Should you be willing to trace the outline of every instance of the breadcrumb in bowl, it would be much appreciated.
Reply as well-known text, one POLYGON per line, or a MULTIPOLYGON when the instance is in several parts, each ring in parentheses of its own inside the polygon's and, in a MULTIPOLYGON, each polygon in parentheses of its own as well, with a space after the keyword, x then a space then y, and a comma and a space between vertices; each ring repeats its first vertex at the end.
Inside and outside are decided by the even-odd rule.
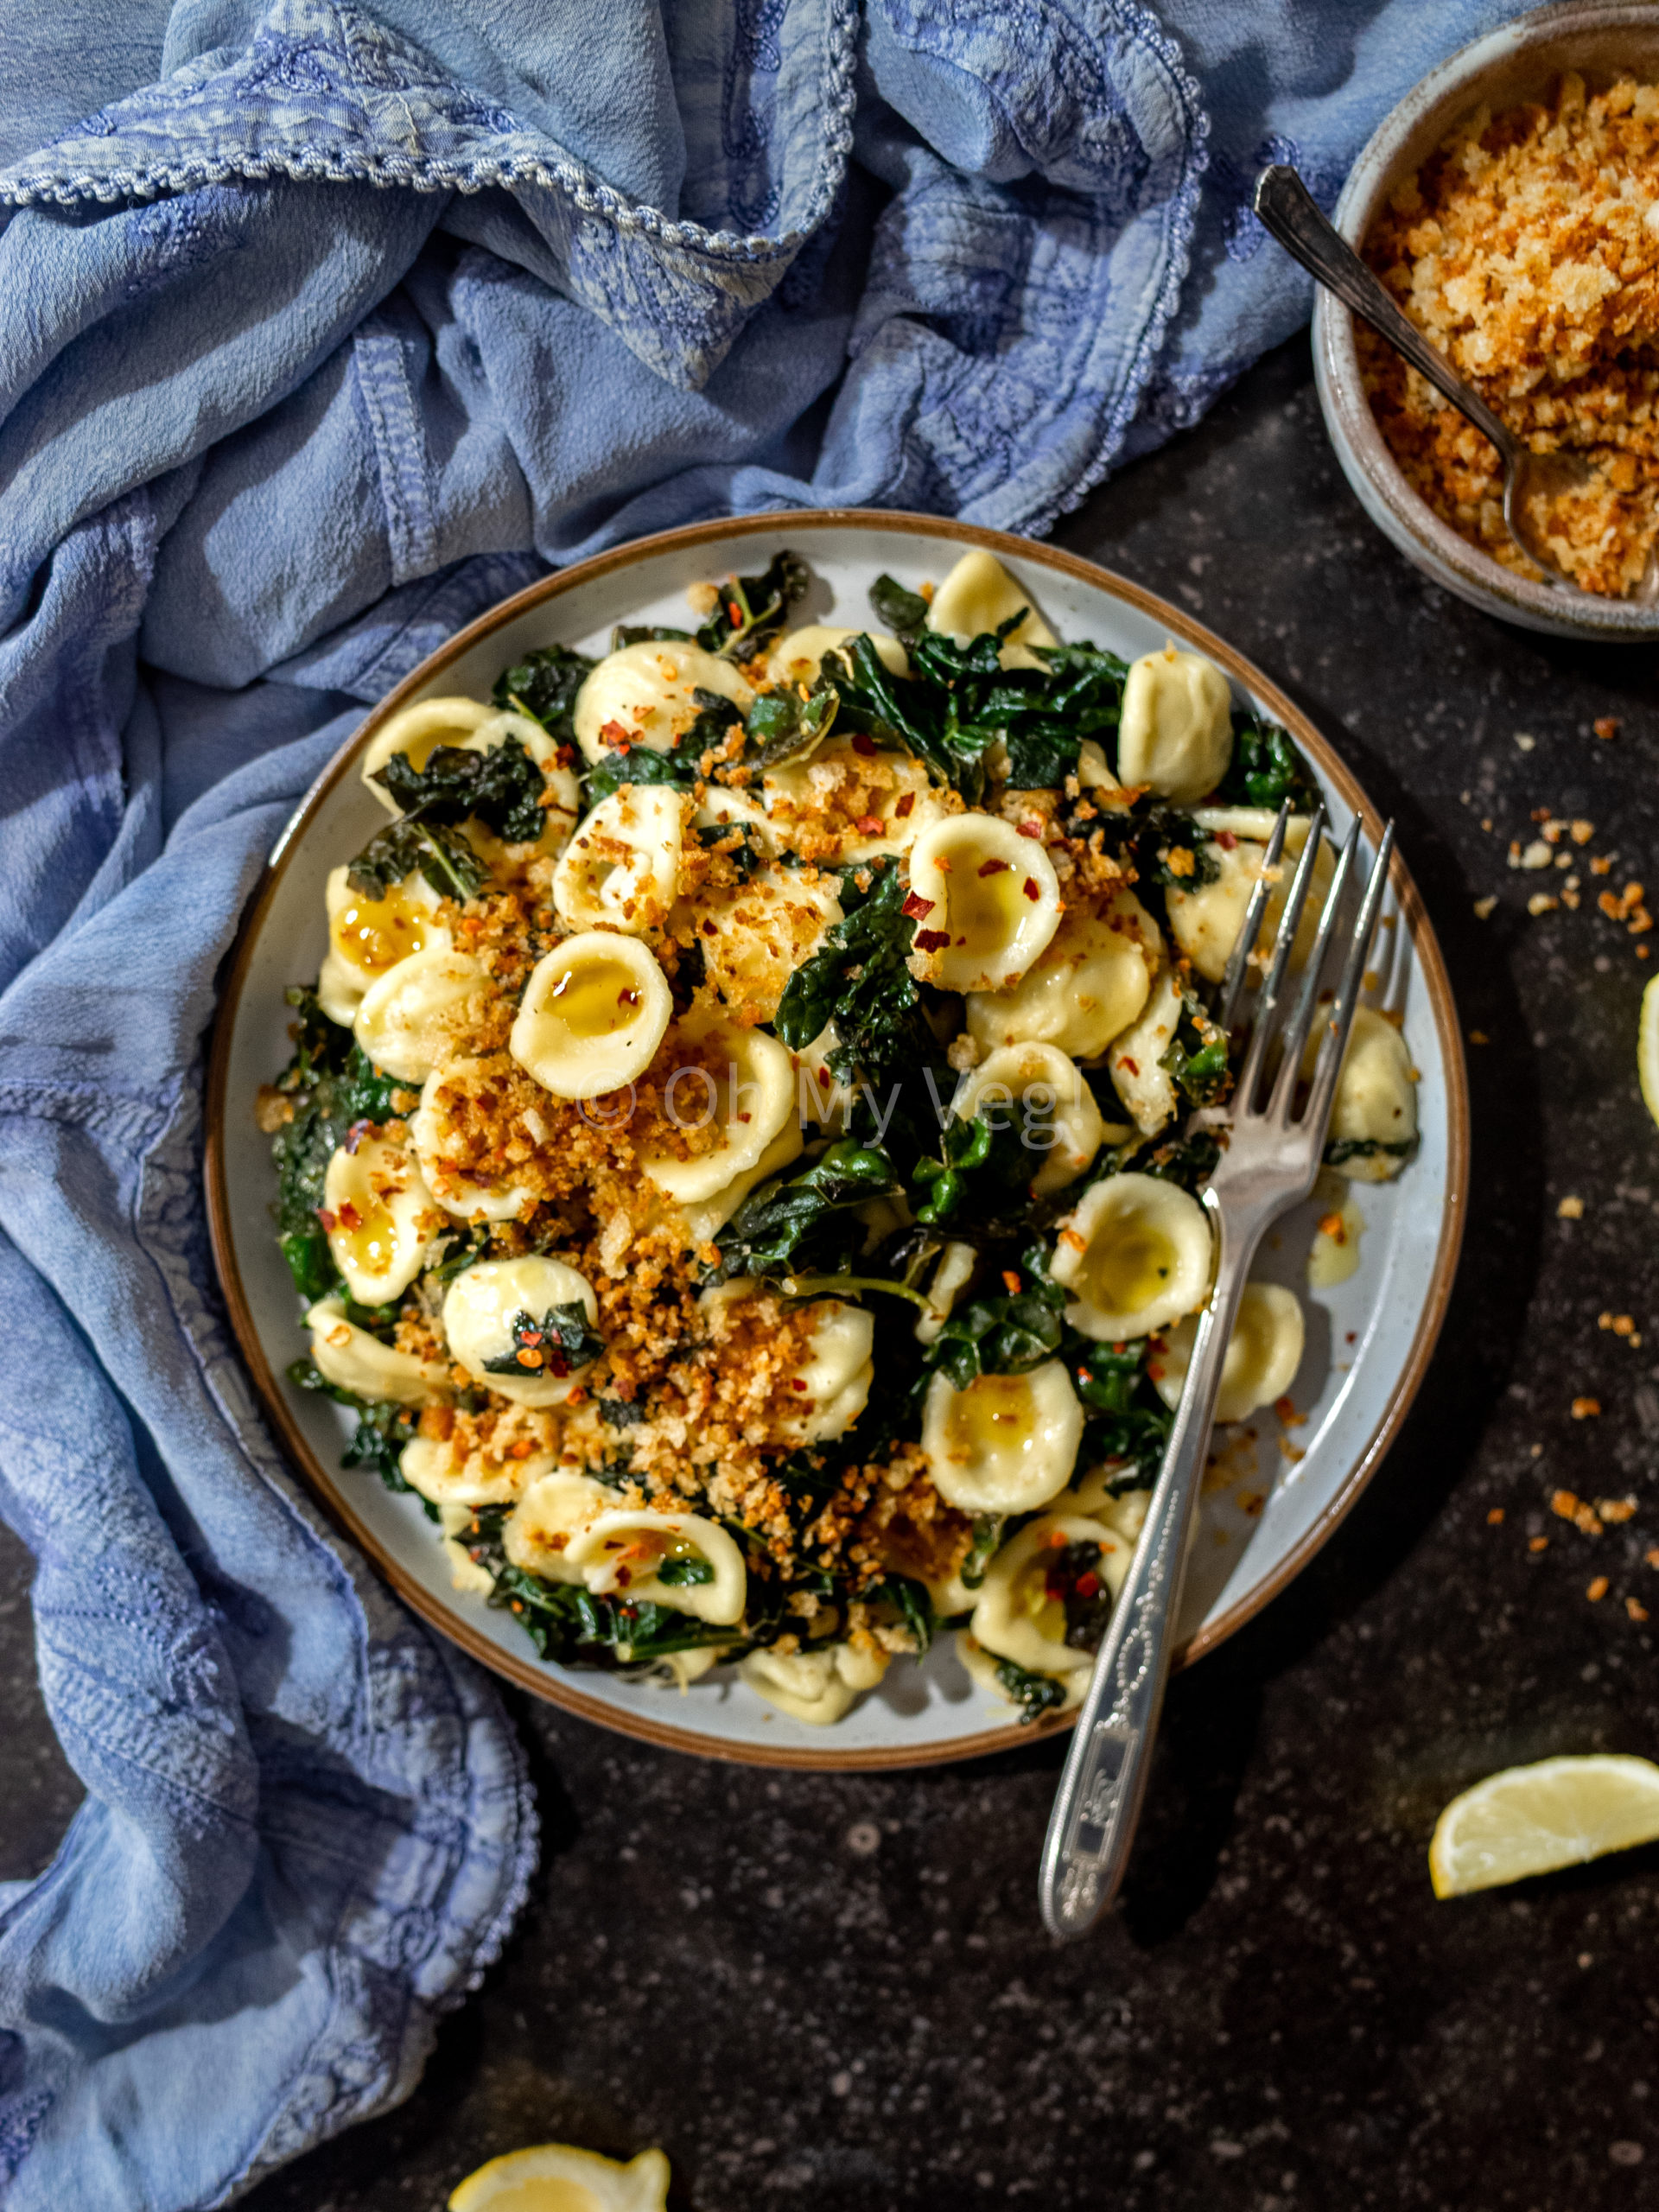
POLYGON ((1328 294, 1314 304, 1314 365, 1323 412, 1344 474, 1372 518, 1419 569, 1482 609, 1538 631, 1639 642, 1659 636, 1659 609, 1635 594, 1659 536, 1659 348, 1654 342, 1659 294, 1659 17, 1639 0, 1573 0, 1528 16, 1462 50, 1421 82, 1381 124, 1351 172, 1333 217, 1343 235, 1366 254, 1409 315, 1535 452, 1567 451, 1593 464, 1586 493, 1556 505, 1551 533, 1560 561, 1585 587, 1578 594, 1544 581, 1515 546, 1502 522, 1502 467, 1488 442, 1328 294))

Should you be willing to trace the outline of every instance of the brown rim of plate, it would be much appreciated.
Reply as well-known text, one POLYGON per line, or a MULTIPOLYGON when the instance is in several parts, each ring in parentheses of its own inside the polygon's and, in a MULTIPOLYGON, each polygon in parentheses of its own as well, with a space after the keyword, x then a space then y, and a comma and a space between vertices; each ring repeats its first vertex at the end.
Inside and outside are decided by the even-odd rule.
MULTIPOLYGON (((1022 1747, 1071 1727, 1075 1715, 1060 1713, 1033 1725, 1014 1722, 940 1745, 858 1750, 741 1744, 702 1736, 588 1696, 562 1670, 499 1649, 394 1561, 346 1500, 300 1432, 259 1342, 241 1281, 231 1230, 223 1144, 231 1039, 239 999, 263 920, 293 852, 320 804, 382 723, 464 652, 504 624, 601 575, 659 553, 748 536, 842 529, 877 529, 976 546, 1073 576, 1132 606, 1216 661, 1276 716, 1361 820, 1374 847, 1383 825, 1358 783, 1299 708, 1250 663, 1204 626, 1141 587, 1082 558, 1034 542, 953 520, 877 510, 795 510, 703 523, 631 542, 537 582, 478 618, 413 671, 366 718, 313 785, 275 847, 238 930, 215 1016, 207 1081, 204 1174, 212 1249, 233 1329, 261 1403, 290 1459, 339 1530, 365 1554, 414 1611, 486 1667, 537 1696, 596 1724, 664 1748, 747 1764, 814 1770, 893 1769, 958 1761, 1022 1747)), ((1259 1588, 1175 1652, 1177 1669, 1203 1656, 1254 1617, 1300 1571, 1350 1511, 1394 1439, 1417 1391, 1444 1319, 1461 1243, 1467 1198, 1469 1136, 1467 1086, 1460 1033, 1443 957, 1415 885, 1396 850, 1389 879, 1428 991, 1446 1066, 1448 1096, 1447 1195, 1433 1275, 1406 1366, 1382 1417, 1324 1514, 1259 1588)))

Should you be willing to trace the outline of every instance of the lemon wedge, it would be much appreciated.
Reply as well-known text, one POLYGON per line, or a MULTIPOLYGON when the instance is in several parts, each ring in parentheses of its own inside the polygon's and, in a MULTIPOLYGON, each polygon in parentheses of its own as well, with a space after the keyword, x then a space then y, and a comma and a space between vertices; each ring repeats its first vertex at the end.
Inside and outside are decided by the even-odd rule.
POLYGON ((1645 987, 1640 1009, 1637 1046, 1637 1068, 1643 1097, 1656 1122, 1659 1122, 1659 974, 1651 977, 1645 987))
POLYGON ((1440 1816, 1429 1849, 1429 1868, 1435 1895, 1444 1898, 1556 1870, 1659 1839, 1659 1764, 1626 1755, 1556 1758, 1497 1772, 1452 1800, 1440 1816))
POLYGON ((671 2170, 663 2152, 650 2148, 625 2164, 584 2149, 550 2143, 521 2149, 491 2160, 458 2184, 448 2200, 448 2212, 665 2212, 671 2170))

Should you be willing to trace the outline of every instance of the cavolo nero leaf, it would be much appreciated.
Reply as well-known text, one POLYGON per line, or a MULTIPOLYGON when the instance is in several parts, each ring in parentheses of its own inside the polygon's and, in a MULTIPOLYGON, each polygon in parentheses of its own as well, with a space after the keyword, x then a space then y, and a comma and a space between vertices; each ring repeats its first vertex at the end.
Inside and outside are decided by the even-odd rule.
POLYGON ((1232 757, 1215 797, 1222 804, 1277 809, 1287 798, 1297 812, 1309 811, 1319 796, 1316 785, 1297 747, 1283 728, 1255 715, 1235 715, 1232 757))
POLYGON ((560 742, 575 744, 573 712, 575 696, 595 664, 588 657, 557 645, 533 651, 504 671, 497 679, 492 693, 493 703, 499 709, 512 709, 531 715, 560 742))
POLYGON ((873 1198, 892 1194, 899 1187, 892 1160, 884 1149, 843 1139, 831 1145, 804 1173, 764 1184, 751 1194, 715 1238, 721 1260, 711 1280, 848 1272, 854 1253, 862 1246, 864 1228, 852 1211, 873 1198))
POLYGON ((908 647, 925 631, 930 603, 922 594, 908 590, 890 575, 883 572, 870 588, 868 596, 873 611, 892 633, 908 647))
POLYGON ((843 880, 843 919, 827 931, 823 948, 796 969, 785 991, 772 1025, 779 1038, 791 1051, 803 1051, 833 1021, 837 1042, 828 1056, 831 1072, 845 1082, 861 1077, 873 1085, 895 1072, 916 1077, 938 1058, 938 1046, 925 1018, 920 991, 907 965, 916 928, 898 867, 887 862, 874 874, 868 893, 859 894, 854 878, 843 880))
POLYGON ((554 1306, 538 1319, 522 1309, 513 1315, 509 1325, 512 1349, 504 1356, 483 1363, 487 1373, 518 1376, 527 1373, 562 1378, 596 1358, 604 1349, 604 1340, 589 1325, 585 1305, 579 1300, 554 1306))
POLYGON ((348 1030, 327 1020, 313 992, 292 987, 286 996, 299 1017, 294 1026, 295 1052, 276 1086, 291 1105, 292 1117, 272 1135, 272 1159, 277 1179, 276 1223, 279 1242, 299 1294, 312 1302, 337 1287, 339 1278, 318 1214, 328 1160, 356 1122, 381 1124, 396 1117, 403 1102, 411 1109, 418 1096, 375 1069, 348 1030))
POLYGON ((487 870, 458 828, 442 823, 403 817, 377 835, 350 863, 347 881, 361 897, 383 900, 397 885, 418 870, 438 895, 464 901, 476 896, 487 880, 487 870))
POLYGON ((590 808, 626 785, 669 785, 689 792, 700 779, 702 755, 722 746, 728 733, 743 719, 737 705, 723 695, 698 686, 691 693, 698 711, 690 728, 681 734, 671 749, 662 751, 640 742, 626 742, 620 733, 615 747, 586 771, 584 779, 585 802, 590 808))
POLYGON ((538 838, 546 822, 541 801, 546 787, 544 775, 519 738, 512 737, 485 753, 443 745, 435 748, 418 769, 404 753, 394 753, 375 776, 397 802, 403 815, 432 823, 459 824, 474 817, 506 843, 527 843, 538 838))
POLYGON ((746 659, 780 632, 792 607, 804 595, 811 579, 805 563, 792 553, 781 550, 760 575, 728 577, 719 588, 719 601, 713 613, 696 632, 696 642, 707 651, 731 659, 746 659))
MULTIPOLYGON (((289 1380, 300 1389, 326 1396, 357 1413, 357 1431, 341 1457, 342 1468, 365 1467, 376 1473, 389 1490, 402 1493, 411 1489, 399 1468, 401 1452, 416 1433, 416 1414, 407 1407, 384 1402, 370 1402, 328 1381, 311 1361, 300 1359, 287 1370, 289 1380)), ((423 1498, 423 1504, 429 1520, 438 1520, 437 1508, 423 1498)))

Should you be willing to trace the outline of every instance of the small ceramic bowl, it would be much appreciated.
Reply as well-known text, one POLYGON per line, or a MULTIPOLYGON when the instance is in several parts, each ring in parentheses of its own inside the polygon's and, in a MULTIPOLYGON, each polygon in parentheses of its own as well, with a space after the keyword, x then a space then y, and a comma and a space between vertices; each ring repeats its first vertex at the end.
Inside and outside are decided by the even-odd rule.
MULTIPOLYGON (((1524 100, 1547 98, 1564 69, 1580 72, 1593 92, 1624 73, 1659 79, 1659 10, 1649 0, 1569 0, 1531 12, 1462 49, 1417 85, 1383 121, 1357 159, 1332 218, 1343 237, 1358 249, 1395 185, 1415 171, 1471 110, 1484 101, 1496 112, 1524 100)), ((1535 631, 1611 642, 1645 643, 1659 639, 1659 608, 1526 580, 1471 544, 1432 512, 1409 485, 1380 433, 1363 389, 1351 312, 1321 288, 1314 303, 1313 338, 1317 386, 1327 429, 1346 477, 1368 514, 1409 560, 1437 582, 1485 612, 1535 631)))

